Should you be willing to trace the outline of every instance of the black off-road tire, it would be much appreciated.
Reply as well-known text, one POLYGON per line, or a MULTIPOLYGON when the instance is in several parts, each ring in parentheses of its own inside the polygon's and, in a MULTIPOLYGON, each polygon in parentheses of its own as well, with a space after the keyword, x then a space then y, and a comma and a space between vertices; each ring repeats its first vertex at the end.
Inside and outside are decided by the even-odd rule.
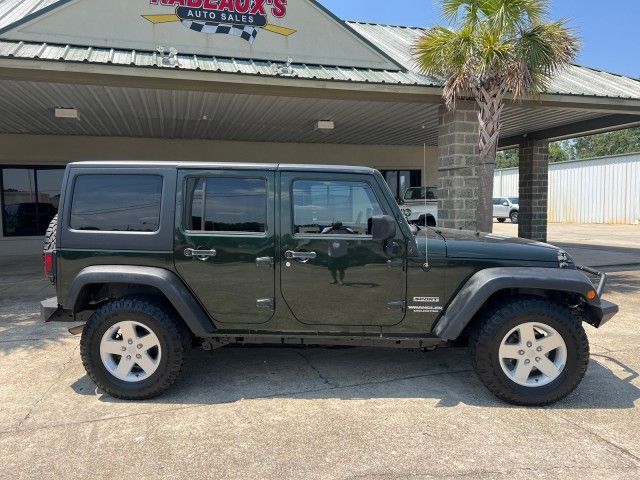
POLYGON ((511 404, 529 406, 542 406, 554 403, 571 393, 581 382, 587 370, 589 359, 589 345, 587 336, 581 324, 564 305, 547 299, 532 297, 520 297, 514 300, 506 301, 485 311, 480 323, 472 330, 469 341, 474 369, 485 386, 497 397, 511 404), (528 387, 517 384, 504 373, 500 365, 499 352, 500 344, 507 333, 516 326, 527 322, 539 322, 553 328, 562 336, 567 348, 567 358, 566 365, 560 376, 547 385, 536 387, 528 387))
POLYGON ((186 327, 182 327, 180 321, 175 314, 164 302, 148 297, 133 296, 107 301, 92 314, 83 330, 80 345, 81 359, 88 375, 100 389, 114 397, 127 400, 141 400, 153 398, 165 392, 175 381, 179 375, 188 352, 189 344, 185 337, 186 327), (159 366, 153 374, 144 380, 132 383, 121 380, 111 375, 102 362, 100 355, 100 342, 105 332, 113 325, 124 320, 132 320, 140 323, 155 333, 160 342, 162 353, 159 366))
POLYGON ((504 223, 506 220, 506 218, 497 218, 497 221, 500 223, 504 223))
POLYGON ((56 214, 51 221, 46 231, 44 240, 43 249, 44 252, 53 251, 56 247, 57 225, 58 218, 58 214, 56 214))
POLYGON ((518 224, 519 211, 515 210, 511 212, 509 217, 511 221, 511 223, 516 224, 518 224))

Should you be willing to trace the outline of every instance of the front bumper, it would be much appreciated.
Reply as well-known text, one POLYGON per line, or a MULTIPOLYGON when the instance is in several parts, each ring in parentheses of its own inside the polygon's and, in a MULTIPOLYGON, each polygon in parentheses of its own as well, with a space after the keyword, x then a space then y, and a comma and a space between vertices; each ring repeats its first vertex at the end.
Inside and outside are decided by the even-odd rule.
POLYGON ((601 299, 600 304, 600 309, 602 313, 602 316, 597 326, 599 328, 607 322, 614 316, 619 312, 619 307, 615 304, 601 299))
POLYGON ((608 277, 605 273, 583 266, 577 266, 576 268, 581 271, 599 278, 599 280, 596 288, 597 298, 596 303, 589 303, 587 307, 587 317, 585 321, 595 327, 598 328, 606 323, 619 312, 619 306, 613 303, 602 299, 602 293, 603 295, 607 283, 608 277))

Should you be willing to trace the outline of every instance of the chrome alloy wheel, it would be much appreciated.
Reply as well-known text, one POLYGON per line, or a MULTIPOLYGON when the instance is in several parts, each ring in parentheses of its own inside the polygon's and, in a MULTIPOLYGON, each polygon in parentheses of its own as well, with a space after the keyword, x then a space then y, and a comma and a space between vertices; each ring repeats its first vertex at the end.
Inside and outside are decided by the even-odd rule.
POLYGON ((555 329, 545 324, 533 322, 529 322, 517 326, 507 333, 501 342, 498 354, 501 368, 510 380, 520 385, 528 387, 537 387, 546 385, 552 382, 561 375, 566 365, 567 357, 567 349, 565 341, 555 329))
POLYGON ((103 365, 111 375, 122 381, 131 382, 137 382, 147 379, 157 370, 161 359, 161 349, 160 342, 156 334, 143 324, 133 321, 122 321, 111 326, 102 337, 100 344, 100 354, 103 365))

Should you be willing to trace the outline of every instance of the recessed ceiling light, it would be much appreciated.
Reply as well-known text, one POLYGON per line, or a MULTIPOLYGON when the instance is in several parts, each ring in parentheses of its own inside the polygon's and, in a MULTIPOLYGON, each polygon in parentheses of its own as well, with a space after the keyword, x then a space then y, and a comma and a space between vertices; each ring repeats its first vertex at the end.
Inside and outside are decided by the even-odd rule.
POLYGON ((77 109, 73 108, 55 108, 55 116, 56 118, 67 119, 78 119, 79 117, 79 113, 77 109))
POLYGON ((325 120, 321 120, 316 122, 315 126, 315 130, 332 130, 335 128, 335 124, 333 121, 325 120))

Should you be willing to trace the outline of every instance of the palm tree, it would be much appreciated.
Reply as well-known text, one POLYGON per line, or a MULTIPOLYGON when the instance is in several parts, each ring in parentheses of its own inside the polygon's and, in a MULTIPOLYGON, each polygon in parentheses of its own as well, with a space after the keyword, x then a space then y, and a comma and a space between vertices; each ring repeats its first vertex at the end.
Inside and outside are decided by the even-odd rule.
POLYGON ((448 109, 455 109, 457 99, 474 99, 479 108, 479 199, 477 224, 480 230, 492 231, 492 209, 493 173, 505 99, 509 93, 515 98, 542 93, 546 90, 550 80, 559 70, 573 62, 579 49, 579 40, 563 21, 545 21, 549 6, 548 0, 442 0, 444 16, 452 27, 436 26, 428 29, 414 46, 414 58, 421 71, 428 75, 440 77, 444 80, 443 96, 448 109))

